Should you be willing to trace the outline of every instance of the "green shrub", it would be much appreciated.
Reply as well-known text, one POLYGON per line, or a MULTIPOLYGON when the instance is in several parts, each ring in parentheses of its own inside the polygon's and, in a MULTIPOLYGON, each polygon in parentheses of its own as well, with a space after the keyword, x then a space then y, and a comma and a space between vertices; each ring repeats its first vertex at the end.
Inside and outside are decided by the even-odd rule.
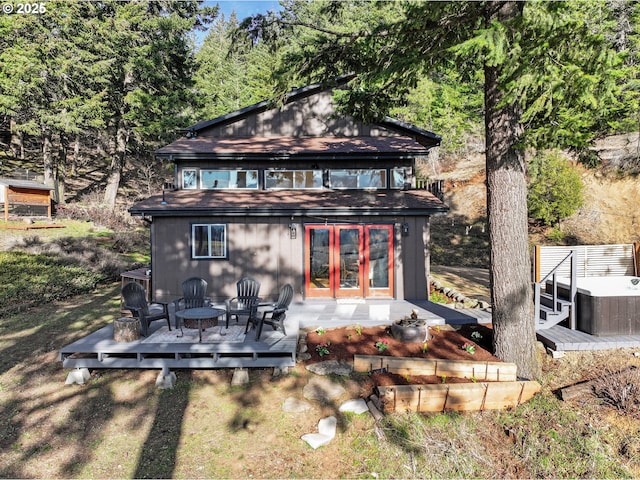
POLYGON ((70 297, 75 295, 92 291, 104 277, 101 273, 71 263, 67 260, 44 254, 34 255, 23 252, 0 252, 0 277, 6 280, 4 288, 0 289, 0 304, 4 306, 0 315, 5 316, 23 310, 28 307, 70 297))
POLYGON ((547 225, 552 225, 576 212, 583 203, 583 183, 577 171, 556 151, 544 154, 536 155, 529 164, 528 210, 529 216, 538 220, 547 225))
POLYGON ((437 290, 433 290, 435 291, 432 291, 429 297, 429 301, 433 302, 434 303, 449 303, 449 300, 447 296, 443 293, 437 290))

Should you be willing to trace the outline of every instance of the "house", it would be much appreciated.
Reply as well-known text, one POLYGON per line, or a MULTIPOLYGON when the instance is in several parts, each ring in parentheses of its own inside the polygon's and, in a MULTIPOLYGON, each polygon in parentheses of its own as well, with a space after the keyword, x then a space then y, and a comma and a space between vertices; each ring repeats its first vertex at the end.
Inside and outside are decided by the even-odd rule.
POLYGON ((290 282, 299 298, 367 298, 426 299, 428 295, 430 216, 447 212, 447 207, 429 191, 415 188, 416 161, 427 156, 431 148, 440 144, 440 137, 426 130, 389 118, 370 126, 336 113, 332 99, 332 88, 344 88, 344 83, 330 87, 319 84, 290 91, 280 107, 266 101, 187 128, 183 137, 157 150, 157 158, 175 164, 175 189, 148 198, 130 207, 130 214, 143 217, 151 226, 153 298, 180 296, 182 280, 196 275, 209 281, 209 294, 216 300, 235 296, 235 282, 243 276, 253 276, 262 283, 261 295, 266 298, 275 296, 282 285, 290 282))

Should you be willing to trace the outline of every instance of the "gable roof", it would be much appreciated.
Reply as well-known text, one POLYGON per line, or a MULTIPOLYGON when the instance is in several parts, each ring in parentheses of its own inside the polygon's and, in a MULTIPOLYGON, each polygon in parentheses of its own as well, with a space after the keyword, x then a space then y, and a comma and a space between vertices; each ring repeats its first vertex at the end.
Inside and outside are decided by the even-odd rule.
MULTIPOLYGON (((398 154, 404 152, 415 155, 425 154, 430 148, 440 144, 441 137, 431 132, 387 116, 373 125, 395 132, 404 137, 382 137, 362 136, 279 136, 259 137, 255 136, 214 138, 200 134, 209 129, 218 129, 278 107, 272 100, 266 100, 210 120, 200 122, 181 130, 185 136, 157 150, 156 154, 162 158, 191 158, 204 155, 211 156, 234 155, 238 153, 277 155, 297 155, 305 153, 326 154, 356 154, 391 153, 398 154)), ((347 75, 328 83, 320 83, 293 90, 285 95, 282 104, 286 105, 345 84, 354 77, 347 75)))

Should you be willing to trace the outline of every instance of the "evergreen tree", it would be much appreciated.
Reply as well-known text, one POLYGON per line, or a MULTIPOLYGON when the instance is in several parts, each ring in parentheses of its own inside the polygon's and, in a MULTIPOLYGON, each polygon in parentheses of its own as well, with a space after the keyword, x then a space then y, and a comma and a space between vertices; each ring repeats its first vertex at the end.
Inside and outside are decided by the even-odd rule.
POLYGON ((538 374, 532 306, 527 224, 525 144, 584 145, 597 129, 597 120, 610 117, 615 110, 623 108, 617 98, 615 76, 618 59, 609 39, 611 12, 604 2, 315 2, 311 4, 293 1, 281 14, 253 19, 242 24, 254 37, 277 44, 289 44, 283 64, 294 71, 284 81, 299 77, 323 81, 349 71, 357 75, 349 90, 336 97, 346 111, 363 120, 376 120, 400 103, 421 78, 438 74, 455 62, 456 69, 469 78, 479 71, 483 71, 487 188, 487 208, 489 220, 494 347, 497 357, 518 364, 520 376, 532 378, 538 374))

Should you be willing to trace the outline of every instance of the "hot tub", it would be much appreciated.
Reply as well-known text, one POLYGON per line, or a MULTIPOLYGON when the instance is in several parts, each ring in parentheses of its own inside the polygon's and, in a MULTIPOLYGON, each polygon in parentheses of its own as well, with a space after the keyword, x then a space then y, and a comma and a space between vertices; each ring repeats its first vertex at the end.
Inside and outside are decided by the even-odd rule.
MULTIPOLYGON (((577 324, 577 329, 595 336, 634 335, 640 334, 640 278, 628 276, 603 276, 599 277, 577 277, 577 308, 576 312, 577 324)), ((558 279, 558 294, 563 297, 568 294, 569 279, 558 279)))

